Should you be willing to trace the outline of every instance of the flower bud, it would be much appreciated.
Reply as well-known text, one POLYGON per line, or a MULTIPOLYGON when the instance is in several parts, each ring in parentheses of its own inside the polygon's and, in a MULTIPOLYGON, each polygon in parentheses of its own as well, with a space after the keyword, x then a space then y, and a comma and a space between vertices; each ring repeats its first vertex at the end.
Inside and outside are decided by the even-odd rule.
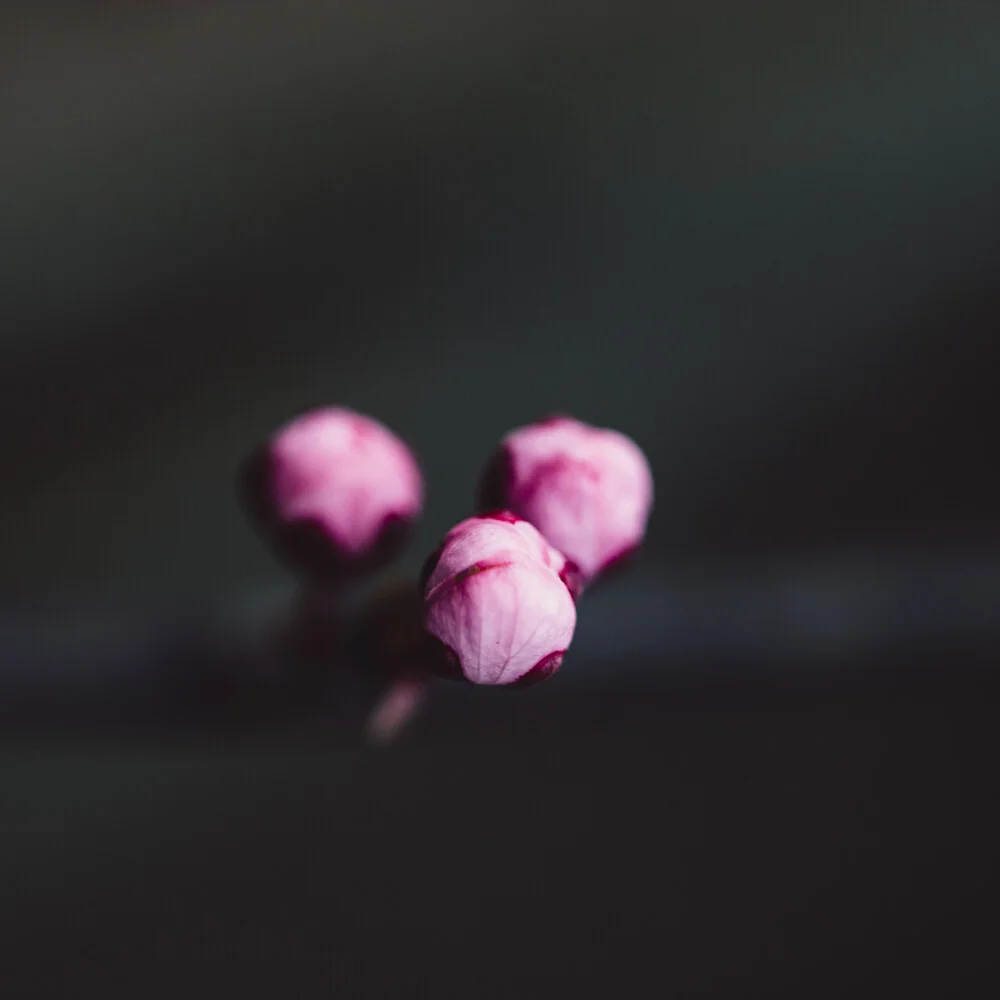
POLYGON ((643 452, 630 438, 614 430, 594 427, 568 417, 556 417, 508 432, 487 467, 480 488, 481 509, 502 505, 528 520, 577 567, 583 579, 588 581, 638 547, 643 538, 653 499, 652 473, 643 452))
POLYGON ((566 569, 566 560, 530 524, 506 512, 467 519, 453 528, 425 567, 423 578, 424 627, 443 644, 449 671, 475 684, 524 686, 543 680, 558 669, 575 629, 576 615, 573 597, 562 574, 566 569))
POLYGON ((382 564, 397 553, 422 508, 423 486, 422 474, 410 450, 381 423, 346 409, 330 407, 309 411, 278 430, 251 455, 241 470, 238 487, 249 517, 279 555, 292 568, 315 583, 336 583, 361 570, 382 564))

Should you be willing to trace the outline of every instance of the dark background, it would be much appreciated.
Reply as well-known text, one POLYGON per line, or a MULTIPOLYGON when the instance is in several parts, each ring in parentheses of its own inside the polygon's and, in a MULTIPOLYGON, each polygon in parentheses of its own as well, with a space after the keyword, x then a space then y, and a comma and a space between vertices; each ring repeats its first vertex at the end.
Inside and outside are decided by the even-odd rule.
MULTIPOLYGON (((92 609, 96 625, 66 638, 67 667, 101 661, 105 616, 246 599, 285 583, 234 507, 233 467, 258 438, 308 405, 338 401, 380 417, 414 444, 429 480, 427 517, 402 566, 414 570, 441 533, 468 511, 479 466, 505 429, 555 409, 630 432, 650 455, 659 492, 647 550, 628 591, 656 618, 656 581, 691 574, 749 587, 773 565, 823 566, 857 556, 878 565, 900 551, 993 552, 1000 537, 1000 8, 996 4, 670 3, 229 3, 43 5, 0 10, 0 443, 3 455, 1 592, 11 630, 40 608, 92 609)), ((654 626, 652 640, 578 656, 596 682, 576 682, 571 662, 537 694, 441 697, 393 749, 362 750, 355 731, 315 720, 269 728, 87 737, 60 727, 7 740, 0 775, 0 982, 5 996, 726 996, 965 995, 995 986, 998 647, 979 636, 831 653, 820 630, 785 672, 770 671, 766 649, 681 676, 654 626)), ((613 633, 617 612, 595 593, 590 636, 613 633)), ((1000 593, 991 590, 970 617, 1000 616, 1000 593)))

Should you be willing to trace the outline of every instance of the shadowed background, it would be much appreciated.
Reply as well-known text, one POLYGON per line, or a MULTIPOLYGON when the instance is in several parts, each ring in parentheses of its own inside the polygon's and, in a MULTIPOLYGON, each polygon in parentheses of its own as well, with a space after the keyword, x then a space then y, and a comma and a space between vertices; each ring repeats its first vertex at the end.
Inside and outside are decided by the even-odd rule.
MULTIPOLYGON (((673 573, 754 574, 789 559, 806 565, 925 548, 981 554, 1000 539, 998 340, 1000 333, 1000 11, 992 4, 869 4, 861 15, 830 4, 438 3, 104 5, 100 11, 52 4, 0 13, 0 429, 4 456, 0 593, 13 614, 40 604, 100 609, 237 600, 282 585, 282 576, 235 510, 233 467, 261 436, 308 405, 334 400, 373 414, 403 434, 419 453, 429 481, 427 516, 403 564, 414 570, 445 529, 468 511, 480 465, 505 429, 557 409, 633 434, 653 462, 658 504, 635 595, 673 573)), ((843 656, 831 671, 821 632, 792 683, 757 674, 695 689, 675 682, 656 621, 626 668, 600 639, 623 614, 595 594, 592 670, 604 687, 574 687, 570 662, 540 696, 473 699, 459 711, 435 706, 397 749, 372 756, 317 721, 236 738, 202 737, 96 750, 64 740, 12 744, 3 766, 2 916, 11 995, 217 995, 401 995, 548 996, 567 988, 637 995, 645 978, 681 995, 840 995, 875 984, 965 992, 993 970, 973 911, 997 889, 991 849, 996 646, 981 640, 843 656)), ((994 590, 978 592, 981 619, 1000 604, 994 590)))

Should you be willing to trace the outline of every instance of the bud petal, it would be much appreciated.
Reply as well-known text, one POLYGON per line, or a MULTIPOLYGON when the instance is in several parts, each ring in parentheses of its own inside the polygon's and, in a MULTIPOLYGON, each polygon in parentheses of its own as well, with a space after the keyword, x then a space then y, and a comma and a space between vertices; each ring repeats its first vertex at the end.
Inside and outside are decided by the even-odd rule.
POLYGON ((508 432, 487 467, 479 489, 481 506, 503 505, 528 520, 577 567, 585 580, 590 580, 642 542, 653 499, 653 479, 647 459, 633 440, 614 430, 594 427, 568 417, 557 417, 508 432))
POLYGON ((495 685, 525 685, 546 678, 558 667, 575 629, 576 615, 573 597, 560 575, 566 562, 527 522, 505 515, 470 518, 456 526, 446 537, 435 562, 427 568, 424 595, 424 627, 444 645, 461 676, 472 683, 495 685))
POLYGON ((281 557, 296 570, 319 582, 334 582, 356 570, 384 562, 398 550, 412 521, 420 515, 423 496, 423 479, 415 459, 404 443, 379 422, 344 408, 329 407, 310 411, 281 428, 248 459, 241 471, 239 487, 248 515, 281 557))
POLYGON ((433 587, 444 578, 481 562, 494 562, 522 556, 538 560, 553 571, 572 592, 575 576, 564 555, 552 546, 528 521, 505 510, 498 510, 465 520, 454 527, 424 569, 422 583, 426 590, 433 587), (446 550, 447 556, 441 559, 446 550))

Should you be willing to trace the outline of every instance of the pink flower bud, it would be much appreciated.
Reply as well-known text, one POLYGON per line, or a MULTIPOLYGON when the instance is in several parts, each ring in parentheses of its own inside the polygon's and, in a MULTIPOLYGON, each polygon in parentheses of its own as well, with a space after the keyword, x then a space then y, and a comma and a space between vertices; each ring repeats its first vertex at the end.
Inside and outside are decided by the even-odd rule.
POLYGON ((508 432, 487 468, 479 491, 482 507, 504 506, 528 520, 577 567, 584 580, 590 580, 639 546, 644 536, 653 497, 652 473, 643 452, 630 438, 614 430, 593 427, 569 417, 556 417, 508 432))
POLYGON ((419 468, 409 449, 381 423, 346 409, 330 407, 309 411, 278 430, 246 462, 240 474, 240 492, 250 518, 279 554, 293 569, 318 582, 332 583, 355 571, 383 563, 396 554, 422 508, 423 482, 419 468))
POLYGON ((505 512, 467 519, 453 528, 425 567, 423 579, 425 629, 444 645, 451 671, 476 684, 525 686, 543 680, 557 670, 574 633, 576 616, 574 600, 561 574, 566 570, 566 561, 530 524, 505 512))

